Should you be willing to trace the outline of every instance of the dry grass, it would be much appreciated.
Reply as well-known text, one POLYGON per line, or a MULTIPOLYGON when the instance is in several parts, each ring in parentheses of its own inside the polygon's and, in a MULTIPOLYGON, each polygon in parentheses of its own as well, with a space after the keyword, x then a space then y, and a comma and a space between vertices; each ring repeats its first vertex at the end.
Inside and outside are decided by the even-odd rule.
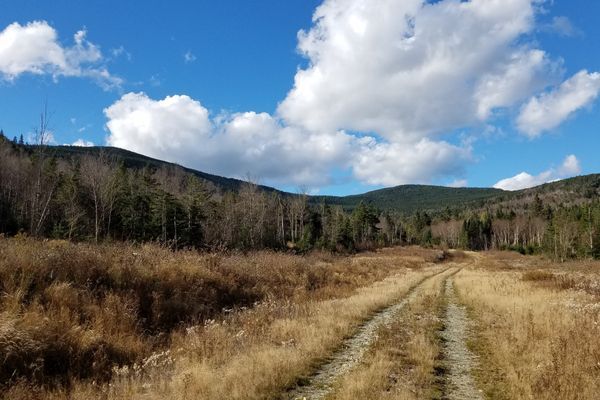
POLYGON ((134 379, 133 383, 124 382, 112 392, 119 397, 144 398, 144 384, 151 384, 154 398, 266 399, 274 397, 285 388, 291 386, 303 375, 309 374, 317 363, 333 351, 345 336, 350 334, 358 324, 376 310, 394 301, 405 293, 426 274, 436 271, 431 269, 414 271, 408 270, 399 275, 358 291, 355 295, 346 298, 306 303, 301 305, 272 303, 262 304, 254 309, 227 319, 225 324, 209 324, 181 335, 174 340, 173 348, 182 350, 171 372, 167 377, 163 372, 147 381, 134 379))
POLYGON ((377 341, 373 344, 363 362, 337 383, 335 392, 328 399, 344 400, 359 399, 433 399, 441 397, 440 383, 436 372, 440 365, 441 346, 437 336, 442 327, 441 316, 444 310, 443 281, 453 271, 451 270, 423 283, 406 307, 397 317, 394 323, 379 330, 377 341))
MULTIPOLYGON (((478 323, 478 332, 472 343, 474 349, 482 359, 477 376, 479 383, 490 399, 596 399, 600 388, 600 315, 599 298, 583 290, 573 290, 582 280, 571 276, 571 272, 558 265, 546 265, 540 270, 542 260, 537 258, 517 259, 520 264, 515 264, 515 258, 504 262, 514 265, 512 270, 493 268, 488 268, 488 258, 483 258, 480 263, 481 269, 465 270, 457 275, 455 282, 460 298, 469 308, 470 314, 478 323)), ((585 281, 589 287, 597 276, 592 274, 585 281)), ((596 272, 600 266, 596 263, 596 272)))
POLYGON ((550 272, 539 270, 530 270, 532 271, 527 271, 522 274, 522 281, 541 282, 549 282, 555 280, 555 275, 550 272))
POLYGON ((0 393, 5 398, 194 398, 264 398, 291 384, 303 373, 309 373, 315 362, 333 350, 341 338, 370 313, 391 301, 425 273, 423 256, 402 257, 390 250, 351 258, 318 253, 303 257, 269 252, 238 255, 201 254, 189 251, 175 253, 157 246, 104 245, 98 246, 60 242, 41 242, 25 238, 0 239, 0 358, 0 393))
MULTIPOLYGON (((267 252, 245 254, 202 254, 190 251, 172 252, 157 246, 91 245, 0 238, 0 397, 8 399, 265 399, 285 397, 285 391, 306 377, 374 312, 404 296, 416 282, 449 266, 435 264, 447 259, 464 269, 453 278, 459 300, 465 304, 477 326, 471 348, 480 357, 476 383, 493 399, 595 399, 600 387, 600 264, 592 262, 550 264, 539 258, 502 253, 482 254, 446 252, 416 248, 388 249, 347 258, 320 252, 304 256, 267 252)), ((334 399, 415 399, 440 397, 439 318, 444 306, 441 276, 425 281, 393 325, 383 329, 362 363, 339 381, 334 399)))

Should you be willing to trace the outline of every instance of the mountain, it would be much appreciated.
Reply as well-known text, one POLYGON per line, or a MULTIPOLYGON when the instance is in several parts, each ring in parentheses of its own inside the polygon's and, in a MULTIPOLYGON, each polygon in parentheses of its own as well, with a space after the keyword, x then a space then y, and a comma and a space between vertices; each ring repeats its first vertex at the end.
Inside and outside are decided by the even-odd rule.
POLYGON ((467 208, 474 209, 508 207, 519 208, 531 203, 538 197, 546 204, 554 206, 579 204, 595 197, 600 197, 600 174, 590 174, 544 184, 531 188, 515 191, 508 191, 492 188, 457 188, 423 185, 404 185, 372 191, 362 194, 339 197, 335 196, 315 196, 311 198, 311 202, 339 205, 349 210, 353 208, 361 202, 371 204, 382 210, 392 210, 407 213, 418 211, 439 211, 448 208, 467 208))
MULTIPOLYGON (((314 205, 323 204, 342 206, 345 210, 352 210, 361 202, 372 205, 382 210, 410 213, 417 211, 439 211, 449 208, 465 208, 478 209, 486 207, 495 208, 506 206, 524 207, 538 197, 551 204, 575 204, 600 195, 600 174, 592 174, 549 183, 532 188, 516 191, 508 191, 492 188, 456 188, 427 185, 403 185, 371 191, 363 194, 344 196, 309 196, 309 202, 314 205)), ((50 152, 54 157, 66 159, 86 155, 96 155, 103 151, 120 162, 127 168, 159 168, 163 166, 175 166, 176 164, 156 159, 123 149, 111 147, 50 146, 50 152)), ((245 181, 211 174, 184 167, 181 168, 214 186, 219 192, 238 191, 245 181)), ((297 196, 294 194, 283 192, 271 187, 260 185, 261 190, 277 193, 288 196, 297 196)), ((27 146, 30 150, 34 146, 27 146)))
MULTIPOLYGON (((239 190, 245 182, 238 179, 224 177, 207 173, 165 161, 149 157, 144 155, 120 148, 104 146, 83 147, 77 146, 49 146, 50 154, 56 158, 69 159, 75 157, 80 157, 86 155, 97 155, 102 151, 122 164, 127 168, 135 168, 140 169, 145 167, 149 167, 155 169, 165 166, 177 166, 183 169, 185 172, 190 173, 203 180, 210 183, 222 192, 239 190)), ((278 192, 283 193, 271 187, 259 185, 260 189, 270 192, 278 192)), ((32 149, 35 146, 27 146, 32 149)))
POLYGON ((485 202, 485 206, 493 210, 502 208, 511 209, 526 209, 539 199, 545 205, 553 208, 565 206, 581 205, 595 199, 600 199, 600 174, 590 174, 561 180, 544 184, 531 188, 509 192, 505 192, 495 197, 489 199, 485 202))
POLYGON ((310 199, 312 203, 325 203, 331 205, 339 205, 347 209, 352 209, 361 202, 370 204, 382 210, 392 210, 410 213, 419 210, 439 210, 447 207, 452 208, 467 204, 480 204, 485 200, 499 196, 507 192, 499 189, 487 188, 456 188, 426 185, 402 185, 394 187, 381 189, 357 195, 343 196, 315 196, 310 199))

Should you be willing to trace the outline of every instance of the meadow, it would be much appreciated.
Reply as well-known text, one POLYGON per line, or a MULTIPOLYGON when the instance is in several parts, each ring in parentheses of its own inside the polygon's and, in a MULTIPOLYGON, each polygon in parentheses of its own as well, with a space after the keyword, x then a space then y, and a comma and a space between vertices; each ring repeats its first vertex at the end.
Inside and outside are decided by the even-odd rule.
POLYGON ((243 253, 205 253, 189 250, 175 252, 159 245, 81 244, 16 237, 0 239, 0 397, 17 399, 292 399, 301 387, 314 398, 341 399, 391 399, 456 398, 470 391, 485 399, 592 399, 600 388, 600 262, 582 261, 559 264, 537 257, 504 252, 466 252, 404 247, 347 255, 318 252, 300 255, 266 251, 243 253), (361 347, 350 364, 338 355, 352 340, 361 347))

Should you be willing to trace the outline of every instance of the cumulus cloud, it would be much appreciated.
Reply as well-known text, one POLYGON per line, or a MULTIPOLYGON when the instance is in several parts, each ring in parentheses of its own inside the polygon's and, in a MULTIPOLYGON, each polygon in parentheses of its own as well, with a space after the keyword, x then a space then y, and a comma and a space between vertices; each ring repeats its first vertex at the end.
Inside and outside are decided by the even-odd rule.
POLYGON ((393 185, 462 177, 466 165, 475 160, 470 144, 456 145, 445 135, 458 129, 490 126, 495 118, 507 109, 517 110, 528 99, 546 103, 548 98, 564 96, 553 93, 532 97, 551 86, 560 83, 563 73, 560 60, 553 60, 528 36, 537 30, 535 22, 540 0, 443 0, 434 2, 423 0, 326 0, 315 10, 312 28, 298 33, 298 50, 307 60, 307 66, 296 71, 293 86, 279 105, 275 114, 248 112, 213 116, 200 102, 184 95, 169 96, 161 100, 152 99, 142 93, 128 93, 105 110, 110 144, 225 175, 244 176, 247 172, 273 182, 318 185, 328 181, 332 169, 350 169, 359 181, 375 185, 393 185))
POLYGON ((581 169, 579 161, 575 155, 568 155, 565 159, 560 167, 557 172, 557 176, 564 177, 573 176, 581 173, 581 169))
POLYGON ((269 182, 317 186, 329 183, 331 179, 330 173, 333 168, 350 168, 357 179, 375 185, 395 185, 412 182, 427 182, 438 177, 455 175, 462 172, 464 163, 471 161, 471 149, 422 138, 416 145, 377 142, 372 136, 359 138, 343 131, 315 132, 298 127, 288 126, 269 114, 250 112, 211 116, 206 108, 198 101, 183 95, 167 97, 161 100, 153 100, 143 93, 128 93, 104 111, 108 119, 107 126, 109 131, 108 144, 222 175, 241 177, 249 174, 269 182))
POLYGON ((536 97, 531 98, 521 109, 517 122, 518 128, 528 136, 534 138, 549 130, 554 129, 578 110, 588 105, 597 98, 600 88, 600 73, 589 73, 585 70, 582 70, 553 90, 536 97))
POLYGON ((424 138, 415 144, 406 145, 398 143, 386 144, 381 144, 371 140, 362 142, 362 146, 352 162, 355 176, 362 181, 374 185, 380 185, 389 186, 410 183, 425 183, 437 178, 456 175, 462 173, 465 163, 471 161, 472 157, 470 149, 455 146, 442 141, 438 142, 424 138))
POLYGON ((153 100, 143 93, 128 93, 104 111, 108 119, 107 126, 110 132, 107 144, 129 149, 210 172, 230 176, 242 177, 248 173, 261 179, 266 179, 272 182, 317 185, 328 183, 330 169, 346 163, 354 150, 354 138, 342 132, 310 133, 298 128, 285 126, 269 114, 251 112, 222 115, 211 118, 207 109, 199 102, 187 96, 169 96, 161 100, 153 100))
POLYGON ((72 146, 85 147, 93 147, 94 145, 94 143, 90 141, 85 140, 85 139, 80 138, 71 144, 72 146))
POLYGON ((29 73, 38 75, 49 74, 55 79, 61 76, 76 77, 88 77, 94 79, 101 87, 108 89, 119 87, 122 83, 122 79, 112 75, 102 64, 103 56, 98 46, 90 42, 86 38, 87 33, 85 29, 76 32, 73 37, 74 44, 70 47, 64 47, 59 43, 57 31, 45 21, 32 21, 23 26, 16 22, 9 25, 0 33, 0 74, 5 80, 12 81, 25 73, 29 73))
POLYGON ((314 12, 312 29, 299 32, 299 51, 309 59, 309 66, 297 72, 294 86, 279 107, 279 113, 290 123, 300 125, 312 130, 348 129, 353 131, 376 132, 389 140, 418 142, 421 138, 484 121, 491 116, 494 109, 512 106, 554 81, 560 68, 543 51, 524 44, 522 38, 534 28, 534 0, 484 1, 480 0, 464 1, 382 0, 375 3, 363 0, 327 0, 314 12))
POLYGON ((581 170, 579 161, 575 155, 568 155, 565 159, 560 167, 556 168, 551 168, 536 175, 532 175, 526 172, 522 172, 510 178, 503 179, 497 182, 493 187, 496 188, 506 190, 518 190, 540 185, 549 182, 573 176, 579 174, 581 170))

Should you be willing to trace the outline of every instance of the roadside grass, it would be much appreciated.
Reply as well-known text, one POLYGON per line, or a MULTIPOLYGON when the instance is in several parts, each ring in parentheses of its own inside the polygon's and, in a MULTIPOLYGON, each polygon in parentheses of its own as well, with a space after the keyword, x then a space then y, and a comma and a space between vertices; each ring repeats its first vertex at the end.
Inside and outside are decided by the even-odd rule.
MULTIPOLYGON (((265 251, 245 254, 213 254, 184 251, 174 252, 156 245, 103 244, 95 245, 19 238, 0 238, 0 398, 10 399, 217 399, 263 399, 286 398, 287 390, 311 375, 357 327, 379 310, 403 297, 417 282, 453 264, 435 265, 447 261, 459 263, 462 270, 453 278, 457 299, 468 308, 475 330, 469 346, 479 358, 476 381, 490 399, 595 399, 600 391, 600 263, 589 261, 554 264, 539 258, 496 252, 477 254, 416 248, 388 249, 349 257, 317 252, 303 256, 265 251)), ((331 399, 399 399, 442 398, 440 331, 445 304, 441 284, 446 273, 424 282, 391 326, 382 328, 362 363, 341 379, 331 399)))
MULTIPOLYGON (((481 358, 476 376, 479 385, 490 399, 596 399, 600 390, 600 309, 597 296, 593 295, 591 288, 598 284, 596 273, 600 267, 596 262, 595 268, 585 267, 589 275, 584 276, 566 269, 561 265, 550 264, 538 258, 519 259, 516 264, 513 259, 505 261, 514 268, 498 268, 494 263, 488 268, 488 258, 480 260, 479 269, 465 269, 455 276, 455 285, 459 298, 468 308, 471 318, 476 321, 476 330, 471 345, 473 351, 481 358)), ((502 255, 495 255, 497 262, 503 263, 502 255)))
POLYGON ((400 298, 425 275, 438 271, 438 267, 418 270, 407 270, 399 275, 358 290, 356 294, 346 298, 306 303, 302 305, 268 303, 226 319, 225 323, 210 325, 174 338, 173 349, 185 349, 177 359, 172 372, 165 376, 162 370, 148 380, 142 379, 115 385, 115 397, 148 398, 148 384, 155 398, 177 398, 244 399, 265 399, 280 396, 285 397, 285 388, 290 388, 305 376, 309 376, 324 359, 333 352, 342 340, 353 332, 359 324, 375 312, 400 298))

